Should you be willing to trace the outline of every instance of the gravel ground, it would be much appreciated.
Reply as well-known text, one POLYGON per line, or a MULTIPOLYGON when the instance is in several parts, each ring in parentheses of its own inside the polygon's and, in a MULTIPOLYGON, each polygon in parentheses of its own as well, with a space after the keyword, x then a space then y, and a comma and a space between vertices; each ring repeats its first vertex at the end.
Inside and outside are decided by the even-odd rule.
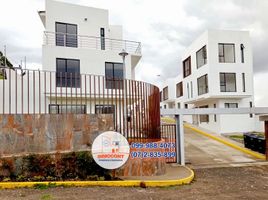
POLYGON ((261 200, 268 199, 268 165, 264 166, 244 167, 221 168, 203 169, 194 170, 196 175, 194 182, 190 185, 186 185, 177 187, 157 188, 119 188, 115 187, 113 188, 109 187, 71 188, 51 188, 43 190, 37 189, 0 190, 0 200, 7 200, 54 200, 59 199, 63 200, 100 199, 174 199, 218 199, 216 200, 227 199, 247 199, 251 200, 256 199, 261 200))

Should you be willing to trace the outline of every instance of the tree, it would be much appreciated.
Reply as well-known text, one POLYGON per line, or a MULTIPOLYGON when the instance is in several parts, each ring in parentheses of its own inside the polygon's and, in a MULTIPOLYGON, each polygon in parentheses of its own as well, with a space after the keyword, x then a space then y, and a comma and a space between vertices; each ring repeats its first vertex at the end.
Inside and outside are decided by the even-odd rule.
MULTIPOLYGON (((5 66, 6 63, 6 67, 13 69, 14 69, 13 64, 6 58, 5 57, 1 51, 0 52, 0 66, 5 66)), ((5 75, 5 71, 2 67, 2 69, 0 69, 0 79, 4 79, 5 75)))

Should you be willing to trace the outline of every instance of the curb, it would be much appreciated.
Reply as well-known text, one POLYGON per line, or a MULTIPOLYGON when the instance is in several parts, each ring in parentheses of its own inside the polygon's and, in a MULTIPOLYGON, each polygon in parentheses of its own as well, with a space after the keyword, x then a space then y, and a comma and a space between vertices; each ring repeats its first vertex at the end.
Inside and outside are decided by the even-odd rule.
POLYGON ((239 146, 232 143, 228 141, 213 135, 205 132, 189 125, 187 124, 185 124, 184 127, 191 129, 196 132, 210 138, 219 142, 233 148, 242 152, 246 154, 248 154, 256 158, 264 160, 267 158, 265 156, 261 154, 250 150, 239 146))
POLYGON ((142 185, 146 187, 162 187, 177 186, 186 184, 190 184, 194 178, 194 171, 188 167, 184 167, 189 170, 190 174, 188 177, 182 179, 174 180, 154 180, 146 181, 138 180, 116 181, 66 181, 44 182, 0 182, 0 189, 7 189, 28 188, 33 188, 39 186, 50 186, 57 187, 55 186, 61 187, 59 186, 68 187, 84 187, 93 186, 114 187, 139 187, 142 185))

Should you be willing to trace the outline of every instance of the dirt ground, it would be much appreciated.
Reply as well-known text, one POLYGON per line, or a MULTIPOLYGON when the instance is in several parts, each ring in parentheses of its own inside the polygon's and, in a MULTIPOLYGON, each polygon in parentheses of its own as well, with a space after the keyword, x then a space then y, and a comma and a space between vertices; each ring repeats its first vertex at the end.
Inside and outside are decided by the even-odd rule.
POLYGON ((247 199, 251 200, 256 199, 261 200, 268 199, 268 165, 264 166, 244 167, 213 168, 209 169, 199 169, 195 170, 196 177, 194 181, 191 185, 187 185, 175 187, 159 188, 133 188, 101 187, 79 188, 51 188, 42 190, 38 189, 27 189, 5 190, 0 190, 0 200, 7 200, 54 200, 59 199, 63 200, 100 199, 174 199, 196 199, 200 200, 205 199, 218 199, 216 200, 227 199, 247 199))

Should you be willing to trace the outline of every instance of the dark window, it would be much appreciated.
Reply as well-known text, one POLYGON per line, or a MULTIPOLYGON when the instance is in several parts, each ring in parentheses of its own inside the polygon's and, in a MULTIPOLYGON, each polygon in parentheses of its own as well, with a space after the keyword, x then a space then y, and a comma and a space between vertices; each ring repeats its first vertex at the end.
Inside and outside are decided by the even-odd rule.
POLYGON ((241 63, 244 63, 244 48, 245 48, 243 44, 240 44, 241 56, 241 63))
MULTIPOLYGON (((199 115, 200 123, 204 122, 208 123, 209 121, 209 115, 205 114, 206 115, 199 115)), ((198 108, 208 108, 208 105, 204 105, 206 106, 201 106, 198 108)))
POLYGON ((226 44, 220 43, 218 44, 219 58, 219 62, 222 63, 234 63, 235 61, 235 45, 233 44, 226 44))
POLYGON ((166 109, 166 107, 168 106, 164 105, 164 109, 166 109))
POLYGON ((183 96, 183 83, 181 82, 179 83, 177 83, 176 86, 176 97, 180 97, 183 96))
POLYGON ((206 46, 203 46, 201 49, 196 52, 196 56, 197 68, 198 68, 206 64, 207 62, 207 53, 206 46))
POLYGON ((236 92, 236 74, 234 73, 220 73, 220 91, 223 92, 236 92))
POLYGON ((177 108, 180 109, 181 107, 181 103, 177 103, 177 108))
MULTIPOLYGON (((214 114, 214 122, 217 122, 217 116, 218 115, 214 114)), ((216 104, 214 104, 214 108, 216 108, 216 104)))
POLYGON ((106 85, 106 89, 123 89, 123 64, 121 63, 117 63, 105 62, 105 71, 106 85))
POLYGON ((82 114, 86 114, 86 109, 87 111, 86 105, 62 105, 54 104, 50 104, 49 107, 49 113, 52 114, 62 114, 67 113, 82 114))
POLYGON ((69 24, 65 23, 56 22, 56 46, 76 47, 77 47, 77 25, 73 24, 69 24))
POLYGON ((188 109, 188 104, 184 104, 185 109, 188 109))
POLYGON ((183 76, 184 78, 190 75, 191 73, 191 56, 189 57, 183 61, 183 76))
POLYGON ((80 87, 80 62, 79 60, 71 59, 67 59, 57 58, 56 61, 56 83, 57 87, 76 87, 76 88, 80 87))
POLYGON ((113 105, 95 105, 95 114, 114 114, 115 112, 115 106, 113 105))
POLYGON ((225 103, 224 106, 225 104, 225 108, 238 108, 238 103, 225 103))
POLYGON ((100 31, 101 47, 101 50, 105 50, 105 29, 103 28, 101 28, 100 31))
MULTIPOLYGON (((250 104, 250 108, 254 107, 253 106, 253 102, 251 101, 248 103, 250 104)), ((253 116, 253 114, 250 114, 250 118, 254 117, 253 116)))
POLYGON ((160 102, 162 102, 162 91, 160 91, 160 102))
POLYGON ((242 73, 242 91, 245 92, 246 92, 245 83, 245 73, 242 73))
POLYGON ((167 100, 168 98, 168 87, 165 87, 163 90, 163 100, 167 100))
POLYGON ((207 75, 207 74, 200 77, 197 79, 198 89, 198 95, 200 95, 208 93, 208 80, 207 75))

